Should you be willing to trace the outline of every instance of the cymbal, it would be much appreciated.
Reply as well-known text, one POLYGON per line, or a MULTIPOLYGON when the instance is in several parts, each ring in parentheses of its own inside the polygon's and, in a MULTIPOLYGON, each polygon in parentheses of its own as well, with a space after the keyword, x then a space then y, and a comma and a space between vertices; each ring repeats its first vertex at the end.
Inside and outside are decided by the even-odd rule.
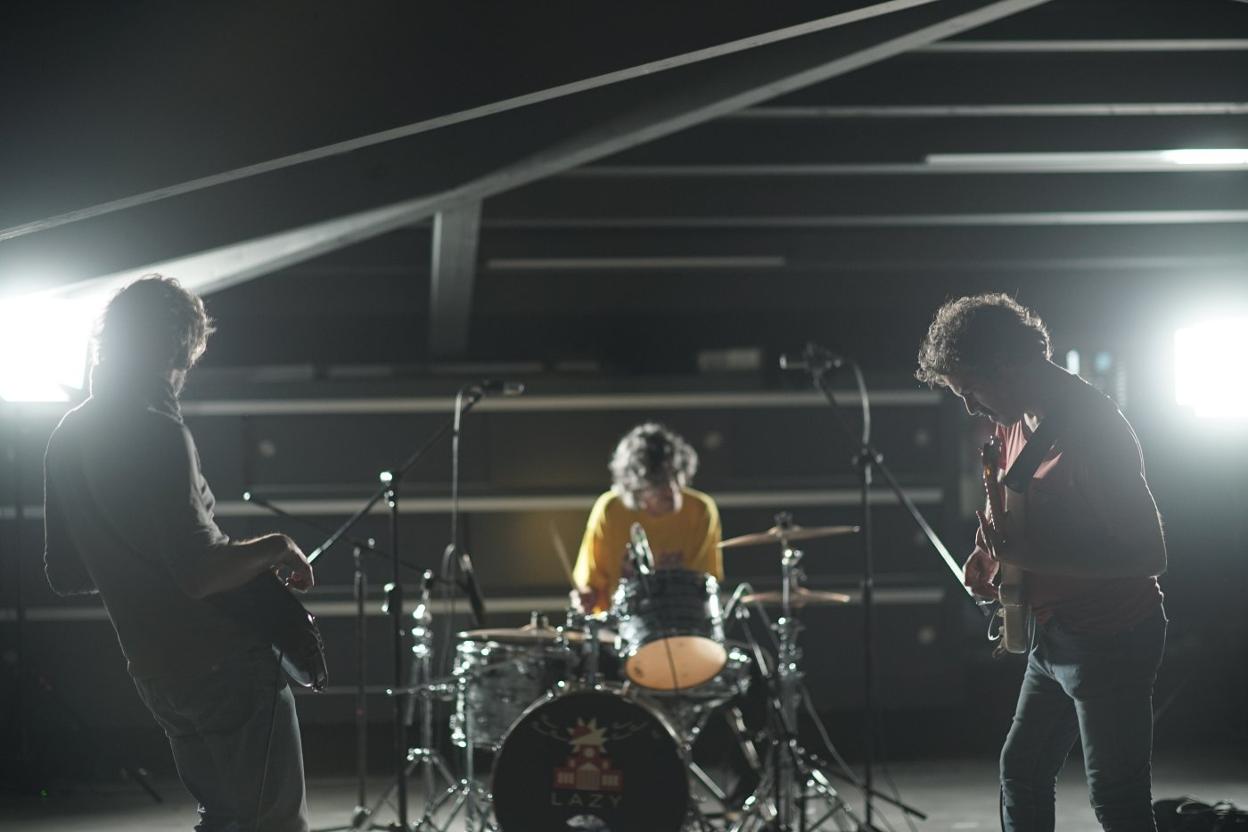
POLYGON ((854 534, 859 531, 859 527, 850 525, 815 527, 803 527, 794 525, 783 527, 775 526, 763 532, 747 534, 722 541, 719 545, 720 549, 780 543, 782 539, 791 542, 835 536, 854 534))
MULTIPOLYGON (((800 587, 790 592, 790 603, 793 608, 801 608, 807 606, 845 604, 851 600, 849 596, 841 593, 812 590, 800 587)), ((759 592, 745 595, 740 598, 742 603, 758 603, 772 605, 782 604, 782 594, 780 590, 759 592)))
MULTIPOLYGON (((562 640, 572 644, 579 644, 585 642, 585 635, 582 631, 559 628, 527 625, 519 628, 499 628, 462 631, 457 634, 458 641, 488 641, 506 644, 531 644, 535 645, 556 643, 562 640)), ((613 643, 616 638, 615 632, 603 629, 599 631, 599 640, 604 643, 613 643)))

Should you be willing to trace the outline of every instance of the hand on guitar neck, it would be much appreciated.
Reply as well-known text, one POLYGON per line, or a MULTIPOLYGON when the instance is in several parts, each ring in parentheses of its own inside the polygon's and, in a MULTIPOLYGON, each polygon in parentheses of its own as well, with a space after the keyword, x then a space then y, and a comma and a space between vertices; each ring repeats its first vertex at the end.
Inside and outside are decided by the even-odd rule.
POLYGON ((976 511, 979 527, 976 537, 976 549, 964 568, 965 580, 974 593, 999 601, 1001 626, 998 652, 1022 653, 1026 651, 1026 607, 1023 599, 1024 577, 1020 564, 1023 552, 1021 527, 1023 510, 1023 496, 1003 488, 1001 481, 1001 447, 995 437, 984 445, 982 453, 983 478, 987 499, 986 511, 976 511))

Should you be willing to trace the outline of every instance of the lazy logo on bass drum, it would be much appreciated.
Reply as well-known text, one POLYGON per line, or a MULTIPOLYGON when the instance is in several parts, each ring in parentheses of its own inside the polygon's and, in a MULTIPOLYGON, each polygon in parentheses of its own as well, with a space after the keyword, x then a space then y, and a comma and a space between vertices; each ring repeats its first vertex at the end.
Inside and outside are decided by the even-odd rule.
POLYGON ((541 720, 533 727, 541 733, 567 743, 571 749, 564 765, 554 768, 551 798, 552 805, 594 808, 619 808, 623 802, 624 772, 614 767, 606 749, 606 743, 621 740, 644 728, 644 723, 622 723, 599 727, 596 716, 587 720, 578 716, 573 724, 560 727, 547 720, 541 720))

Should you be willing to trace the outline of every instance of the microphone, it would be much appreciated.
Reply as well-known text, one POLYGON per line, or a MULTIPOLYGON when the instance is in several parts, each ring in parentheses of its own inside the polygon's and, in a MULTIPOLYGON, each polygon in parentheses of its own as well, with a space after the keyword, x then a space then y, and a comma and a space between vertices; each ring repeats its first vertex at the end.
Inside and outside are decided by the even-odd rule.
POLYGON ((837 369, 844 365, 846 358, 810 341, 799 355, 784 354, 779 358, 779 367, 784 370, 796 370, 825 371, 831 369, 837 369))
POLYGON ((655 568, 655 560, 644 529, 640 523, 634 522, 631 527, 629 549, 636 568, 639 574, 648 575, 653 573, 655 568))
POLYGON ((486 615, 483 597, 477 582, 469 554, 462 550, 459 554, 459 565, 463 580, 463 588, 468 597, 473 613, 475 628, 484 628, 486 615))
POLYGON ((507 397, 522 395, 525 391, 525 385, 521 382, 496 379, 485 379, 473 386, 485 396, 500 395, 507 397))

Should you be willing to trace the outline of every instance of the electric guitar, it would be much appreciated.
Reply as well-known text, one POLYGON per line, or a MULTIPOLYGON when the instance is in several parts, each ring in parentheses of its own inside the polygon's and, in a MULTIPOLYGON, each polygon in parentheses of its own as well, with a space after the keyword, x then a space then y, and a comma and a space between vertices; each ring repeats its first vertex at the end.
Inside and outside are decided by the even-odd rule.
POLYGON ((323 641, 315 619, 273 573, 265 572, 237 589, 210 596, 212 602, 243 622, 245 626, 270 642, 280 652, 283 668, 292 681, 304 687, 322 690, 328 681, 323 641))
MULTIPOLYGON (((997 613, 999 620, 999 649, 1016 654, 1027 653, 1026 619, 1028 610, 1024 601, 1024 571, 1019 567, 999 562, 996 580, 1000 601, 997 613)), ((1012 517, 1011 525, 1022 528, 1023 494, 1003 487, 1002 480, 1003 451, 998 437, 994 434, 983 446, 981 453, 982 471, 987 500, 987 519, 1001 537, 1005 537, 1004 521, 1007 511, 1012 517)))

